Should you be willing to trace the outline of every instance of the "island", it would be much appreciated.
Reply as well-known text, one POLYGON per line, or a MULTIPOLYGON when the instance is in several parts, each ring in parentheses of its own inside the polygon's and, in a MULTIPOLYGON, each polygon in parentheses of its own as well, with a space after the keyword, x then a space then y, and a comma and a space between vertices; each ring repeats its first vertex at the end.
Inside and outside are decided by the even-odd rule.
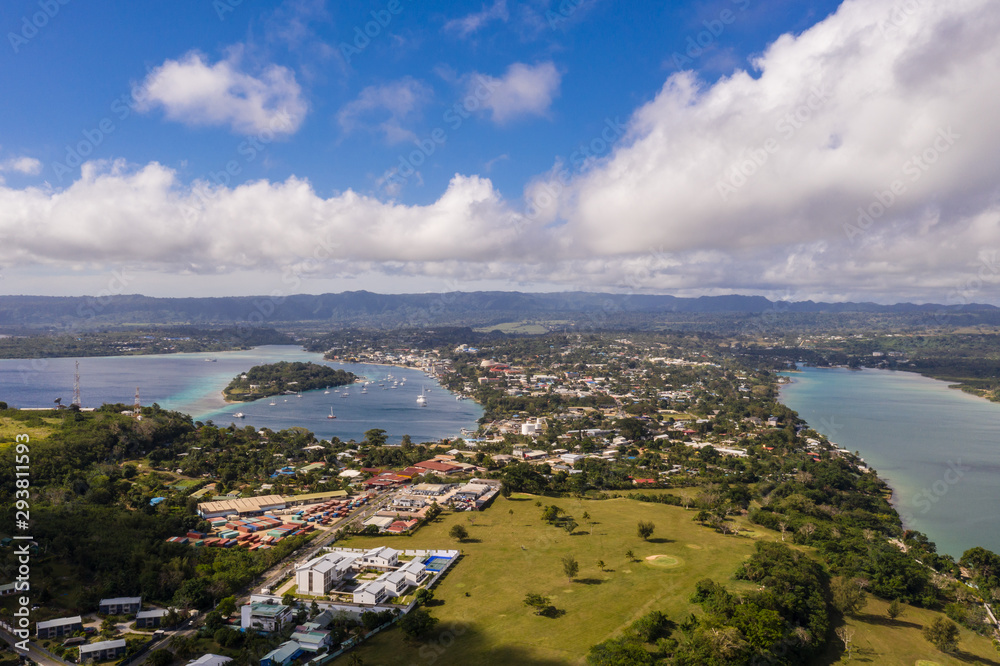
POLYGON ((292 393, 353 383, 359 378, 353 373, 340 369, 336 369, 310 362, 280 362, 256 366, 234 378, 223 391, 226 401, 245 402, 283 393, 292 393))

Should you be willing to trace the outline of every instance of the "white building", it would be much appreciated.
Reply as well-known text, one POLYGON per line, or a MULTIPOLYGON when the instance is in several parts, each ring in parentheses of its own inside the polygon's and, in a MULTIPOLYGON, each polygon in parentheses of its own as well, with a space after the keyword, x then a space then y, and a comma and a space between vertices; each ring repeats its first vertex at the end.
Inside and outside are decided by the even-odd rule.
POLYGON ((349 572, 353 570, 358 556, 341 552, 334 552, 317 557, 301 565, 296 568, 296 584, 299 593, 314 596, 320 596, 324 595, 349 572))
POLYGON ((361 556, 361 566, 384 569, 396 568, 398 565, 398 557, 401 552, 389 547, 383 546, 368 551, 361 556))
POLYGON ((244 630, 251 629, 256 629, 267 632, 274 632, 292 620, 292 608, 281 604, 254 602, 241 606, 241 626, 244 630))

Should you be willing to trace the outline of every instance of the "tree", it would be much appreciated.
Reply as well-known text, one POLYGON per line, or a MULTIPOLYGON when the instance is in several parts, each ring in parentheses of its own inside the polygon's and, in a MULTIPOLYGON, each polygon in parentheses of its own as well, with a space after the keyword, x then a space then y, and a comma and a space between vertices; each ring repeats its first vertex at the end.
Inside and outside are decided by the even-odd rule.
POLYGON ((235 599, 233 596, 229 596, 220 600, 216 609, 224 618, 229 616, 236 611, 235 599))
POLYGON ((434 597, 434 592, 426 588, 419 588, 415 594, 415 600, 418 605, 427 605, 434 597))
POLYGON ((452 526, 448 534, 453 538, 463 543, 469 536, 468 530, 461 524, 457 524, 452 526))
POLYGON ((899 617, 902 613, 902 607, 898 600, 894 598, 890 603, 887 609, 887 614, 890 619, 894 620, 899 617))
POLYGON ((836 628, 836 634, 844 644, 848 652, 848 658, 850 661, 852 649, 852 642, 855 631, 847 626, 836 628))
POLYGON ((637 531, 639 536, 646 540, 654 533, 655 526, 652 522, 644 521, 639 521, 637 525, 637 531))
POLYGON ((957 625, 950 620, 943 617, 937 617, 928 625, 924 627, 923 634, 925 638, 942 652, 954 652, 958 647, 958 643, 959 631, 957 625))
POLYGON ((364 434, 364 442, 367 444, 377 448, 384 446, 387 440, 387 432, 382 429, 375 428, 367 430, 364 434))
POLYGON ((563 571, 571 583, 573 578, 579 573, 579 564, 573 556, 566 556, 562 558, 563 571))
POLYGON ((427 611, 421 608, 417 608, 406 614, 399 620, 398 624, 404 635, 412 639, 416 639, 426 634, 437 624, 438 620, 430 615, 427 611))
POLYGON ((854 615, 864 607, 867 601, 867 597, 862 587, 858 584, 857 579, 851 579, 844 577, 836 577, 831 583, 832 600, 835 608, 844 615, 854 615))
POLYGON ((169 651, 163 648, 152 651, 146 659, 145 663, 151 666, 167 666, 174 661, 174 655, 169 651))
POLYGON ((296 601, 295 595, 291 592, 286 592, 282 597, 282 604, 288 606, 293 606, 296 601))
POLYGON ((536 593, 527 593, 524 599, 524 604, 534 609, 535 615, 543 615, 550 606, 551 605, 550 598, 536 593))
POLYGON ((635 561, 635 556, 633 551, 631 550, 627 550, 625 554, 626 560, 630 562, 635 561))
POLYGON ((572 535, 574 531, 579 525, 573 520, 569 520, 562 526, 567 532, 568 534, 572 535))
POLYGON ((605 571, 606 563, 602 560, 598 560, 597 563, 598 568, 603 572, 605 571))
POLYGON ((104 638, 109 638, 117 633, 117 627, 114 621, 111 617, 105 617, 101 625, 100 632, 104 638))

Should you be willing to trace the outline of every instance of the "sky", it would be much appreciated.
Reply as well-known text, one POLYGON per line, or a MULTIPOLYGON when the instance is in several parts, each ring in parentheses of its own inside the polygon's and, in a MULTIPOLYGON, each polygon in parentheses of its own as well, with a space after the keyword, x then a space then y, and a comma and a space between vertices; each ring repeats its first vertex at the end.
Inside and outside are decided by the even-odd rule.
POLYGON ((156 296, 282 295, 362 290, 391 293, 491 290, 659 293, 687 296, 737 293, 800 300, 1000 304, 1000 39, 1000 7, 993 0, 706 0, 699 2, 613 2, 609 0, 488 0, 484 2, 192 0, 151 3, 68 0, 5 0, 0 24, 0 294, 107 295, 139 293, 156 296))

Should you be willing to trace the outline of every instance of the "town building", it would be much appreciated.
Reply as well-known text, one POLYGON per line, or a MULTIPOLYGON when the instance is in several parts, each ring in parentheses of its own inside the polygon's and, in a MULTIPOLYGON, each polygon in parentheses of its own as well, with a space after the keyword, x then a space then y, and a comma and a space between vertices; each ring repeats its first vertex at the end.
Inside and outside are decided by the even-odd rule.
POLYGON ((118 639, 81 645, 79 649, 80 655, 80 662, 103 662, 116 660, 124 656, 126 649, 126 641, 123 639, 118 639))
POLYGON ((108 615, 133 615, 137 613, 141 610, 141 597, 118 597, 120 598, 102 599, 99 603, 99 612, 108 615))
POLYGON ((82 620, 81 616, 59 618, 36 623, 36 634, 39 639, 43 639, 56 638, 70 635, 83 629, 82 620))

